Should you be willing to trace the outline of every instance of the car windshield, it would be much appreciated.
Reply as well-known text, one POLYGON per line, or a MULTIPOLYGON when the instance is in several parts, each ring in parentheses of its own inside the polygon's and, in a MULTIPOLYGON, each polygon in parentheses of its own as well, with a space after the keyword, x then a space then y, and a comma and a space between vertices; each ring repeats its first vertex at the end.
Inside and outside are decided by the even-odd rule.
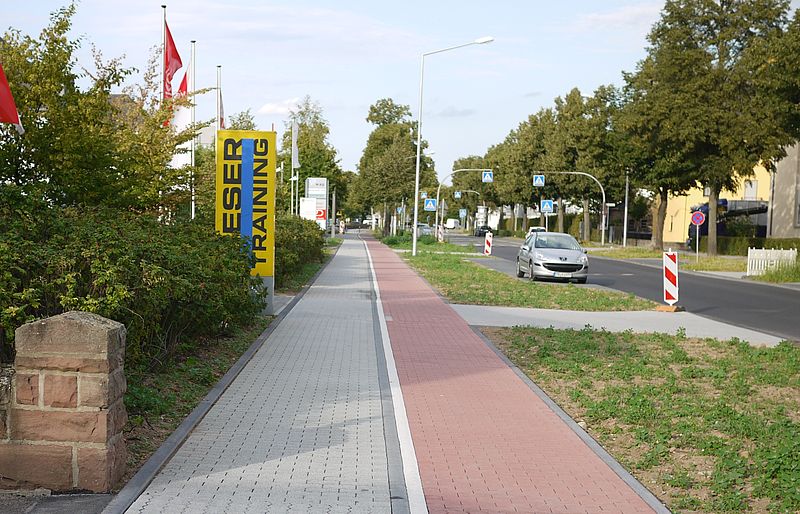
POLYGON ((539 234, 535 240, 535 248, 563 249, 568 250, 575 250, 580 251, 581 247, 573 237, 565 234, 539 234))

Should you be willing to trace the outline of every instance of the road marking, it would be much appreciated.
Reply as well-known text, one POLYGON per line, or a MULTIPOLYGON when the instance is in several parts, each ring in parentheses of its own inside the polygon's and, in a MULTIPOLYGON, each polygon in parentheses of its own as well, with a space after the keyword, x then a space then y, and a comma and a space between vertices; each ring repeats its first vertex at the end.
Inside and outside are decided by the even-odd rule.
POLYGON ((620 276, 635 276, 635 274, 631 273, 621 273, 620 276))
POLYGON ((372 277, 373 288, 376 296, 377 309, 386 363, 398 437, 399 441, 404 475, 407 492, 410 514, 424 514, 428 512, 419 472, 418 462, 416 456, 401 387, 392 350, 381 299, 379 286, 372 258, 366 240, 364 243, 372 277))

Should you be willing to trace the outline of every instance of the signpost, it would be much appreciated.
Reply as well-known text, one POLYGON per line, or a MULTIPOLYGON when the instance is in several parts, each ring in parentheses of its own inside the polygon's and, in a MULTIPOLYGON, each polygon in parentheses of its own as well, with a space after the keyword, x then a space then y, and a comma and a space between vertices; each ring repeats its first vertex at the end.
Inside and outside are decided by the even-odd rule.
POLYGON ((215 185, 216 193, 215 230, 221 234, 242 237, 248 241, 250 251, 254 259, 251 275, 261 277, 268 294, 267 314, 274 314, 275 232, 276 144, 276 133, 266 131, 218 130, 216 142, 216 172, 215 185))
POLYGON ((488 256, 491 255, 492 251, 492 245, 493 235, 491 231, 487 231, 485 235, 484 255, 488 256))
POLYGON ((437 203, 436 199, 430 198, 426 198, 424 201, 424 211, 435 212, 437 209, 437 203))
POLYGON ((482 182, 485 183, 492 183, 493 181, 493 171, 491 170, 483 170, 482 175, 482 182))
POLYGON ((678 253, 674 252, 670 250, 663 253, 663 298, 664 302, 671 306, 678 302, 679 297, 678 274, 678 253))
POLYGON ((700 227, 705 221, 705 215, 699 211, 695 211, 691 217, 691 224, 695 225, 696 245, 696 261, 699 262, 699 255, 700 233, 700 227))

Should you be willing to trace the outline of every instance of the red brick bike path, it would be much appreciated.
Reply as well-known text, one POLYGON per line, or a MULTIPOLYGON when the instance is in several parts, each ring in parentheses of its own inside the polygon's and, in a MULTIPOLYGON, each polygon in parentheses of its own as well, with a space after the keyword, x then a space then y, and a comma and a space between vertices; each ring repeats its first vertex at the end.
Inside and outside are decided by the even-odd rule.
POLYGON ((428 508, 431 513, 479 512, 562 513, 653 513, 652 509, 555 414, 470 328, 434 291, 392 251, 380 243, 371 240, 368 244, 371 252, 428 508))

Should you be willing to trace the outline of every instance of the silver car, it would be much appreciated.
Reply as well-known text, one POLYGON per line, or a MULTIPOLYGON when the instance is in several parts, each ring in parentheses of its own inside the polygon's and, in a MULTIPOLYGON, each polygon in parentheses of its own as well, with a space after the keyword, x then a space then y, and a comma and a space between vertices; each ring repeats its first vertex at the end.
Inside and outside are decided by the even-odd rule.
POLYGON ((535 232, 529 235, 519 250, 517 258, 516 269, 516 277, 523 277, 527 272, 532 280, 543 278, 586 283, 588 276, 588 258, 586 252, 572 236, 568 234, 552 232, 535 232))

